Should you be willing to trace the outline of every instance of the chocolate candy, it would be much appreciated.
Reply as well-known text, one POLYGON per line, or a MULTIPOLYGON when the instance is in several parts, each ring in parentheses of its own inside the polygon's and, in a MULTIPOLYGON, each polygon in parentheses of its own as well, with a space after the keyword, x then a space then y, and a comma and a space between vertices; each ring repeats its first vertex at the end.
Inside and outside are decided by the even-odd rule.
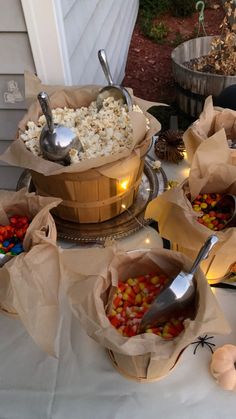
POLYGON ((231 217, 231 214, 228 208, 223 209, 220 211, 215 209, 216 203, 222 198, 223 194, 213 193, 206 193, 204 194, 199 194, 192 203, 193 210, 199 213, 198 222, 203 225, 214 231, 218 231, 223 229, 228 221, 231 217))

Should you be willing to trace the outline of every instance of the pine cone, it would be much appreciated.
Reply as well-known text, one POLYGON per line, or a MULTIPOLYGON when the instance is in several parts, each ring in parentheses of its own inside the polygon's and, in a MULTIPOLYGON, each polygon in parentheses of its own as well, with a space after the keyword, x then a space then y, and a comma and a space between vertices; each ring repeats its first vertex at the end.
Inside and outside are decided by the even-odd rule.
POLYGON ((175 163, 179 163, 184 157, 185 146, 182 138, 183 132, 179 131, 168 130, 161 133, 155 142, 155 147, 154 145, 155 153, 158 158, 164 160, 175 163))

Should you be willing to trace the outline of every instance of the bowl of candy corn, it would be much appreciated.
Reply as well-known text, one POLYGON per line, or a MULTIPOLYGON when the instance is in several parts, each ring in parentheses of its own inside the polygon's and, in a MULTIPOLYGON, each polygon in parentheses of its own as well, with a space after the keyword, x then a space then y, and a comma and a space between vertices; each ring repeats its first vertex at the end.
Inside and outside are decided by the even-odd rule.
MULTIPOLYGON (((113 297, 111 310, 108 316, 110 322, 123 336, 128 337, 136 336, 139 333, 138 328, 142 318, 154 300, 168 282, 170 278, 163 272, 157 270, 144 275, 139 275, 133 278, 129 278, 125 280, 119 279, 117 289, 113 297)), ((183 315, 178 317, 171 317, 168 322, 165 323, 158 327, 146 328, 145 333, 153 333, 164 339, 173 339, 179 335, 184 329, 184 312, 183 315)))
MULTIPOLYGON (((197 297, 195 302, 189 310, 172 314, 166 323, 151 328, 147 327, 144 333, 139 333, 139 325, 144 314, 148 309, 155 298, 172 277, 181 269, 189 270, 193 262, 182 253, 164 249, 145 249, 141 250, 135 250, 116 255, 109 266, 111 283, 107 291, 108 295, 104 307, 108 322, 100 323, 97 332, 95 328, 90 336, 106 345, 113 366, 123 375, 128 378, 143 382, 159 380, 169 374, 177 364, 183 351, 200 333, 210 333, 214 322, 215 331, 223 332, 222 324, 217 323, 222 315, 209 286, 201 270, 196 271, 195 277, 197 288, 197 297)), ((98 319, 92 318, 93 329, 98 319)))

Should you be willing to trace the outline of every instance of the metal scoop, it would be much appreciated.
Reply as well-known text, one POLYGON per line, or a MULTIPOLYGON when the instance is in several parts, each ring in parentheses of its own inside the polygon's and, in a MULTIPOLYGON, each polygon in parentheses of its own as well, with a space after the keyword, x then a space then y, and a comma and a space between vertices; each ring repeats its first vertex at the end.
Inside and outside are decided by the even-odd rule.
POLYGON ((40 92, 38 95, 38 99, 43 113, 45 116, 47 124, 43 128, 40 137, 40 147, 44 157, 49 160, 54 161, 65 161, 68 155, 70 149, 74 146, 79 151, 83 148, 78 138, 74 132, 69 128, 62 125, 53 123, 53 118, 49 100, 49 98, 46 92, 40 92))
POLYGON ((155 299, 148 310, 144 315, 139 326, 139 333, 143 333, 147 327, 154 327, 162 324, 168 321, 172 316, 177 314, 180 315, 186 312, 194 312, 196 307, 197 297, 196 284, 194 278, 194 274, 202 260, 207 258, 208 255, 213 246, 219 241, 216 235, 210 235, 199 252, 189 272, 182 271, 166 285, 160 293, 155 299))
POLYGON ((236 226, 236 196, 232 194, 225 194, 216 204, 214 208, 214 211, 219 211, 223 213, 227 213, 230 214, 230 219, 226 220, 225 221, 224 227, 220 230, 226 229, 224 228, 232 227, 236 226))
POLYGON ((122 102, 128 106, 128 111, 132 110, 132 99, 127 89, 118 85, 115 85, 112 78, 110 71, 109 65, 107 59, 106 53, 104 49, 102 49, 98 51, 98 57, 105 76, 107 80, 108 84, 108 86, 103 87, 98 94, 96 101, 98 111, 102 108, 104 99, 108 98, 109 97, 114 97, 115 100, 122 100, 122 102))
POLYGON ((10 255, 2 254, 1 252, 0 257, 0 268, 4 266, 5 264, 6 263, 11 259, 15 256, 14 255, 10 255))

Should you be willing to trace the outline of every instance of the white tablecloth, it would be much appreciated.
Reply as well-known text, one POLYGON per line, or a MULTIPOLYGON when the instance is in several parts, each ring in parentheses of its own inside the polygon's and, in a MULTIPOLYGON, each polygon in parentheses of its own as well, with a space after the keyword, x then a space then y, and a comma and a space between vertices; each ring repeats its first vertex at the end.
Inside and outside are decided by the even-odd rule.
MULTIPOLYGON (((0 314, 0 419, 158 419, 217 419, 234 418, 236 413, 236 393, 225 391, 218 387, 209 371, 211 353, 208 347, 199 346, 194 356, 193 351, 196 345, 190 345, 184 352, 178 364, 168 376, 156 382, 148 383, 140 383, 124 378, 113 367, 105 350, 85 334, 78 321, 72 314, 66 300, 62 297, 61 321, 57 344, 59 357, 55 359, 42 352, 27 333, 20 321, 0 314)), ((210 341, 218 347, 226 343, 236 344, 236 312, 235 307, 236 291, 218 289, 214 291, 221 306, 232 327, 232 334, 223 336, 216 336, 210 341)), ((162 246, 162 241, 156 232, 149 227, 118 243, 124 249, 139 247, 162 246), (147 232, 151 243, 146 243, 147 232)), ((168 178, 181 181, 187 176, 188 166, 184 162, 180 167, 172 165, 168 168, 168 178)))
MULTIPOLYGON (((55 359, 42 352, 27 334, 20 321, 0 315, 0 328, 1 332, 0 349, 0 419, 7 419, 143 419, 170 418, 193 419, 219 419, 235 417, 236 401, 236 394, 219 388, 209 372, 209 365, 211 358, 211 353, 208 347, 199 347, 194 356, 193 351, 196 345, 191 345, 186 349, 177 365, 170 375, 157 382, 147 383, 140 383, 129 380, 120 375, 113 367, 104 349, 87 336, 81 329, 78 320, 74 318, 65 300, 63 306, 63 312, 58 342, 59 358, 55 359)), ((216 294, 217 298, 232 326, 232 334, 225 336, 215 336, 210 342, 215 343, 216 347, 228 343, 236 344, 236 330, 235 291, 217 289, 216 294)))

